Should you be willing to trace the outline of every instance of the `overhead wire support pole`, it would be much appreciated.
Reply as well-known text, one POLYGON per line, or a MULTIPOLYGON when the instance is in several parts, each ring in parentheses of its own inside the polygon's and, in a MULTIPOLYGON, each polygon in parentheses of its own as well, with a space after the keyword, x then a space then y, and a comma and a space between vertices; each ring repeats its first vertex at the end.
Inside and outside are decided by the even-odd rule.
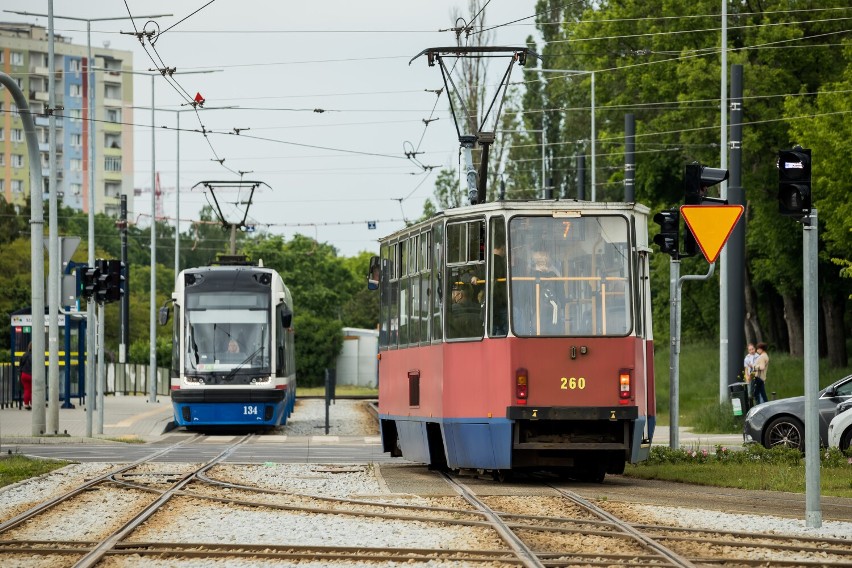
POLYGON ((30 224, 31 250, 31 311, 34 331, 40 325, 41 333, 32 332, 32 396, 34 401, 40 400, 41 404, 33 405, 31 432, 32 436, 41 436, 45 431, 45 407, 43 402, 45 398, 44 319, 45 300, 44 295, 44 252, 43 247, 44 227, 43 194, 40 155, 33 117, 29 109, 27 100, 14 78, 0 71, 0 85, 5 86, 8 90, 18 108, 27 144, 30 175, 30 205, 31 209, 30 224))

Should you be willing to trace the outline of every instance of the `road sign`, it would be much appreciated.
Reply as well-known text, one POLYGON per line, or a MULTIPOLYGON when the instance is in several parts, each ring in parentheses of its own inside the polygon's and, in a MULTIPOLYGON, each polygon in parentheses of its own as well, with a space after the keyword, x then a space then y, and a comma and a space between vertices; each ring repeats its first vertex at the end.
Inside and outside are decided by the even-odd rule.
POLYGON ((679 208, 682 216, 695 238, 706 260, 710 263, 715 262, 721 250, 724 246, 738 221, 742 215, 744 210, 743 205, 684 205, 679 208))

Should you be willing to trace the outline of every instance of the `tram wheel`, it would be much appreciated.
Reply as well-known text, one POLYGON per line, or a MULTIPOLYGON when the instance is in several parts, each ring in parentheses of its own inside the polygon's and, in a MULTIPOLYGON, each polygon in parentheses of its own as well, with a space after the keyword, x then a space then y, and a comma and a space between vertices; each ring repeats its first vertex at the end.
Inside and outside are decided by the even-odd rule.
POLYGON ((491 471, 493 480, 499 483, 504 483, 511 482, 514 478, 514 471, 507 469, 500 469, 491 471))

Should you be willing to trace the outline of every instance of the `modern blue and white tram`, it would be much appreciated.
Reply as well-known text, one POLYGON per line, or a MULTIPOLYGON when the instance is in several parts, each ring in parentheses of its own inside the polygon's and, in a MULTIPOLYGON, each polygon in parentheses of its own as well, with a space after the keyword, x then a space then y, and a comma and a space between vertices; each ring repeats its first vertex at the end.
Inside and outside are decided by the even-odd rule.
MULTIPOLYGON (((274 270, 262 267, 240 265, 236 266, 217 266, 187 269, 178 274, 172 299, 175 311, 171 377, 171 392, 175 424, 186 427, 231 426, 275 427, 284 424, 294 408, 296 387, 292 298, 280 275, 274 270)), ((168 307, 160 313, 160 324, 168 322, 168 307)))

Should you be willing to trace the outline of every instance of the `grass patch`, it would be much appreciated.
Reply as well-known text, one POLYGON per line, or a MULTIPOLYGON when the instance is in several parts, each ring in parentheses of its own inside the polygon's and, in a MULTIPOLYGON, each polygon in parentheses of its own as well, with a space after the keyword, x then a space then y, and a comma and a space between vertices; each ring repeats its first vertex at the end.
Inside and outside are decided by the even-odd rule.
MULTIPOLYGON (((698 433, 741 433, 744 416, 734 417, 730 403, 719 404, 719 345, 710 342, 697 344, 683 344, 679 358, 679 425, 692 427, 698 433)), ((771 351, 769 372, 766 387, 770 400, 804 395, 804 363, 802 358, 791 357, 787 354, 771 351)), ((670 424, 669 348, 663 341, 657 341, 655 351, 657 422, 664 425, 670 424)), ((822 389, 837 380, 852 373, 852 366, 841 368, 830 368, 827 359, 819 359, 819 385, 822 389)), ((745 356, 732 349, 730 356, 740 360, 745 356)))
POLYGON ((130 444, 143 444, 147 442, 135 435, 123 435, 116 437, 105 437, 100 439, 130 444))
POLYGON ((9 456, 0 456, 0 487, 8 485, 58 469, 67 465, 72 462, 49 460, 40 460, 18 455, 13 455, 9 456))
MULTIPOLYGON (((730 487, 749 490, 778 491, 805 493, 805 458, 799 451, 786 448, 775 448, 768 450, 757 444, 750 444, 741 451, 732 451, 718 445, 715 452, 682 449, 674 450, 667 447, 653 447, 648 460, 626 468, 624 475, 630 477, 689 483, 707 486, 730 487)), ((845 455, 836 448, 822 450, 820 474, 821 494, 836 497, 852 498, 852 451, 845 455)))
MULTIPOLYGON (((369 396, 378 397, 378 389, 351 385, 338 385, 335 390, 336 396, 340 397, 347 396, 369 396)), ((297 387, 297 397, 312 396, 325 396, 325 386, 319 387, 297 387)))

